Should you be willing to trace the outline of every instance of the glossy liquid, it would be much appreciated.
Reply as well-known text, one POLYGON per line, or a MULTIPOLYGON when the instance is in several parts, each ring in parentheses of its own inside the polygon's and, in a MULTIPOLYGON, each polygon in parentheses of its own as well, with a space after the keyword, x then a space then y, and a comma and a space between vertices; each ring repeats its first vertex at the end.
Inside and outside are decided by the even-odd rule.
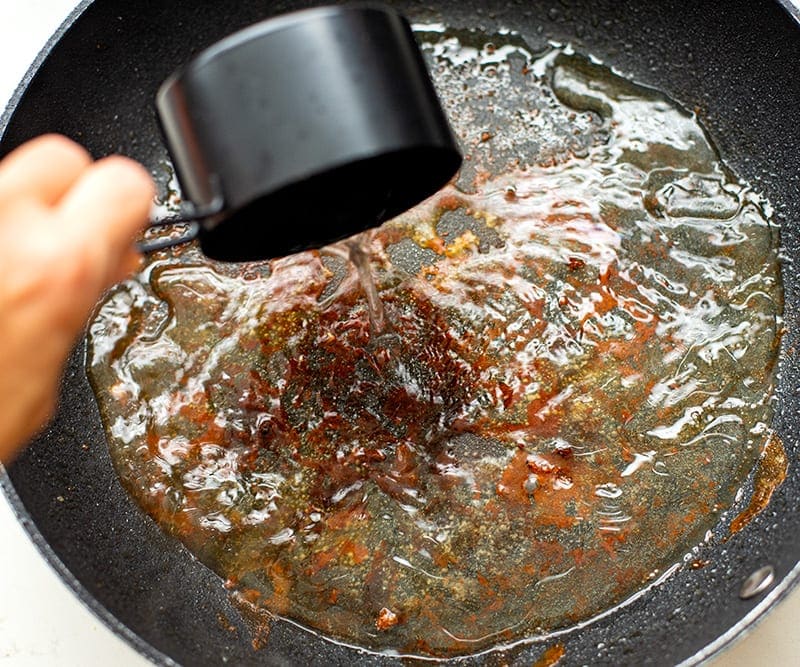
POLYGON ((372 336, 378 336, 387 332, 388 325, 380 297, 370 266, 370 259, 359 237, 347 243, 348 253, 348 259, 357 270, 360 283, 365 295, 368 307, 372 336))
POLYGON ((717 520, 754 464, 767 437, 781 302, 775 230, 768 221, 768 205, 725 168, 696 119, 660 93, 638 86, 559 48, 535 58, 516 37, 453 34, 430 26, 420 33, 439 88, 469 156, 458 180, 420 206, 350 246, 343 244, 245 268, 212 264, 193 250, 154 258, 144 273, 108 295, 91 327, 89 365, 118 475, 139 504, 221 576, 241 598, 338 640, 378 651, 443 657, 474 652, 574 625, 608 609, 668 570, 717 520))

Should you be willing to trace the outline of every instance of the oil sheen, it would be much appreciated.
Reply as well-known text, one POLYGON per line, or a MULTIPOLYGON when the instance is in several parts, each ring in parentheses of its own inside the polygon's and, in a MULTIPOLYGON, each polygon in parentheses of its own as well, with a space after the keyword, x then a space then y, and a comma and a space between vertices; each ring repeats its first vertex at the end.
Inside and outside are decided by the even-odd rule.
POLYGON ((639 591, 675 563, 715 525, 754 465, 767 437, 781 308, 777 239, 767 203, 725 167, 696 117, 659 92, 635 84, 562 47, 532 55, 518 36, 451 32, 439 26, 416 26, 436 84, 467 156, 455 181, 420 206, 354 241, 261 264, 223 265, 205 260, 195 248, 152 256, 146 269, 108 294, 91 325, 88 367, 102 413, 113 462, 124 485, 145 511, 223 578, 242 600, 342 642, 392 654, 449 657, 531 638, 590 619, 639 591))

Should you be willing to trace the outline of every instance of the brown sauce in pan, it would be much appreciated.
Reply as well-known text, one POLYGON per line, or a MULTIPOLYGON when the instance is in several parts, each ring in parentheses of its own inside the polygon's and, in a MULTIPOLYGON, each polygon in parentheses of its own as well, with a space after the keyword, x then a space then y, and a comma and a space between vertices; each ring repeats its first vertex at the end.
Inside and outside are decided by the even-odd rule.
POLYGON ((788 466, 788 455, 778 436, 773 434, 766 440, 753 480, 753 491, 748 506, 733 519, 730 524, 730 533, 735 534, 741 530, 766 508, 774 492, 786 478, 788 466))
POLYGON ((345 244, 261 264, 227 266, 210 263, 194 249, 153 257, 142 274, 108 294, 91 326, 88 364, 118 475, 134 498, 159 524, 223 577, 244 602, 349 644, 394 654, 452 657, 534 637, 590 619, 634 594, 682 558, 731 504, 767 439, 781 303, 776 234, 767 203, 726 169, 696 118, 659 93, 639 86, 561 48, 533 56, 515 35, 452 34, 431 25, 420 33, 436 82, 469 157, 457 180, 421 206, 360 239, 362 273, 349 264, 345 244), (370 275, 380 299, 368 299, 362 281, 370 275))

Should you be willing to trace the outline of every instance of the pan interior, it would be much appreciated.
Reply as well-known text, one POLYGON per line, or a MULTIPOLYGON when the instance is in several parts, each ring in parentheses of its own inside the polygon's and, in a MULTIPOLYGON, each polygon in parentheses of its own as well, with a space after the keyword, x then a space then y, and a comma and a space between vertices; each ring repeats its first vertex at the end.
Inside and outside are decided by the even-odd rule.
POLYGON ((638 86, 567 48, 551 46, 536 54, 518 34, 455 30, 436 23, 416 25, 438 88, 464 146, 466 164, 453 183, 421 206, 355 241, 265 264, 228 267, 205 260, 195 251, 160 256, 139 277, 110 294, 90 328, 89 365, 117 472, 139 505, 223 578, 240 605, 283 616, 341 642, 394 654, 446 657, 542 638, 604 613, 668 571, 716 525, 767 444, 781 304, 777 241, 768 203, 727 169, 696 118, 660 92, 638 86))
MULTIPOLYGON (((3 476, 3 484, 41 548, 69 584, 105 621, 157 662, 191 664, 401 664, 401 660, 366 655, 281 622, 272 625, 267 650, 253 651, 252 638, 216 577, 137 508, 119 484, 109 458, 105 436, 84 371, 84 343, 79 344, 66 367, 56 418, 3 476)), ((800 80, 795 74, 800 32, 778 5, 767 0, 729 0, 723 8, 677 3, 550 1, 512 2, 439 0, 432 4, 390 2, 414 21, 485 30, 489 35, 513 27, 538 54, 552 39, 593 54, 639 81, 658 87, 700 115, 730 167, 774 203, 774 219, 780 223, 784 256, 791 259, 800 252, 795 225, 800 215, 800 200, 796 195, 796 157, 800 148, 800 130, 791 111, 800 97, 800 80)), ((0 121, 2 155, 41 132, 61 132, 85 144, 96 157, 120 151, 148 164, 166 193, 169 171, 151 105, 160 82, 193 53, 248 24, 312 3, 241 0, 232 12, 228 3, 164 1, 147 5, 100 0, 85 2, 44 50, 0 121)), ((736 535, 693 550, 689 559, 707 566, 681 568, 652 591, 617 611, 558 639, 566 648, 561 664, 692 664, 719 650, 791 587, 800 554, 800 470, 796 456, 800 368, 792 351, 798 346, 796 271, 784 271, 786 310, 774 427, 790 454, 786 482, 776 490, 767 509, 736 535), (744 579, 767 563, 775 568, 777 586, 768 594, 741 601, 738 594, 744 579)), ((464 659, 459 664, 528 664, 562 654, 544 642, 531 644, 519 652, 464 659)), ((725 520, 713 531, 718 538, 728 537, 725 520)), ((405 246, 397 253, 420 259, 413 247, 405 246)), ((750 501, 747 489, 737 510, 750 501)))

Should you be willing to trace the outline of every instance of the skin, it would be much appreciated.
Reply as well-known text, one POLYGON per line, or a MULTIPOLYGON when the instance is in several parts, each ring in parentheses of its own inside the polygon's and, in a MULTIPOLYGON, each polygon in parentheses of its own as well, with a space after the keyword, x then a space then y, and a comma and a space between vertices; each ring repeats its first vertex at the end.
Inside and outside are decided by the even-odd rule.
POLYGON ((63 136, 45 135, 24 144, 0 162, 0 356, 0 461, 7 463, 53 414, 60 375, 66 358, 85 325, 93 307, 104 290, 137 268, 140 258, 132 242, 135 235, 146 223, 154 193, 152 178, 142 166, 128 158, 113 156, 96 161, 81 147, 63 136))

